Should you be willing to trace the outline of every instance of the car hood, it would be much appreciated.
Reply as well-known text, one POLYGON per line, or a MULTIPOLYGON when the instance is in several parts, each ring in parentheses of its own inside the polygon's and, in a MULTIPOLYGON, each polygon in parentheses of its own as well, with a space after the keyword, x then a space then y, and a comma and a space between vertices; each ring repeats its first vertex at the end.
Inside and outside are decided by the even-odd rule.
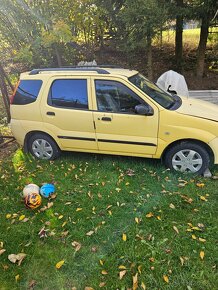
POLYGON ((177 112, 183 114, 197 117, 205 119, 212 120, 218 122, 218 105, 213 104, 205 101, 188 98, 181 97, 182 101, 182 105, 176 110, 177 112))

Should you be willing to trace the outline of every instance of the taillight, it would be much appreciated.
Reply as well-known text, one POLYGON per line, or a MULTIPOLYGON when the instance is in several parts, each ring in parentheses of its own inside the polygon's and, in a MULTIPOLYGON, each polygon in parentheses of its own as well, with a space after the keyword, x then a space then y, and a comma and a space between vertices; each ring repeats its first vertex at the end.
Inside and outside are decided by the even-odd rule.
POLYGON ((19 80, 15 87, 14 91, 10 98, 10 104, 13 104, 14 98, 18 87, 20 83, 20 80, 19 80))

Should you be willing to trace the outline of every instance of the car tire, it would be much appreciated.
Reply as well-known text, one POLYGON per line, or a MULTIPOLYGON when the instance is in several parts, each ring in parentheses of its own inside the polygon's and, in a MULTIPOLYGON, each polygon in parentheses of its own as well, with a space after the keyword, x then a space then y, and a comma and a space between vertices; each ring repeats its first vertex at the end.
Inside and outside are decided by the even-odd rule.
POLYGON ((182 142, 168 149, 165 154, 163 160, 166 167, 172 170, 183 172, 199 174, 199 175, 203 174, 210 164, 210 157, 206 149, 202 146, 198 144, 191 142, 182 142))
POLYGON ((61 151, 60 150, 58 146, 52 138, 44 134, 42 134, 38 133, 33 135, 29 138, 28 145, 29 151, 34 157, 38 159, 53 160, 59 157, 61 151))

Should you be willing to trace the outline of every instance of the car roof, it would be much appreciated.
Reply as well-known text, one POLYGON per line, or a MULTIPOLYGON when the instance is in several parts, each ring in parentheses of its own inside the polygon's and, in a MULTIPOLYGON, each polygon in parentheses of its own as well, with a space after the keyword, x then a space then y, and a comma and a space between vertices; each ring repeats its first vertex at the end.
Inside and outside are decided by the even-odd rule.
POLYGON ((83 75, 103 75, 107 74, 114 75, 118 75, 123 76, 128 78, 138 73, 138 71, 134 70, 127 69, 115 67, 92 66, 77 66, 75 67, 71 67, 55 68, 51 68, 33 69, 32 71, 26 72, 21 74, 21 78, 23 76, 31 75, 32 76, 41 74, 45 75, 49 75, 53 74, 58 75, 78 75, 78 72, 82 74, 83 75))

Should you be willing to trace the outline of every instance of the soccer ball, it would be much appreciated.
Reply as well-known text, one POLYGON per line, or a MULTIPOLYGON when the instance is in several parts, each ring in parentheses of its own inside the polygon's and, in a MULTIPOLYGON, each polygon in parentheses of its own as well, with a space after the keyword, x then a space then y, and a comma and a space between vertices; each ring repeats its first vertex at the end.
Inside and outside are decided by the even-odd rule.
POLYGON ((40 189, 40 194, 44 197, 48 198, 49 196, 55 192, 55 186, 52 184, 44 184, 40 189))
POLYGON ((30 193, 26 195, 25 198, 25 204, 27 208, 34 209, 40 206, 41 204, 41 197, 39 193, 30 193))
POLYGON ((39 186, 38 186, 35 184, 29 184, 25 186, 23 190, 23 193, 24 199, 28 194, 33 193, 39 193, 39 186))

